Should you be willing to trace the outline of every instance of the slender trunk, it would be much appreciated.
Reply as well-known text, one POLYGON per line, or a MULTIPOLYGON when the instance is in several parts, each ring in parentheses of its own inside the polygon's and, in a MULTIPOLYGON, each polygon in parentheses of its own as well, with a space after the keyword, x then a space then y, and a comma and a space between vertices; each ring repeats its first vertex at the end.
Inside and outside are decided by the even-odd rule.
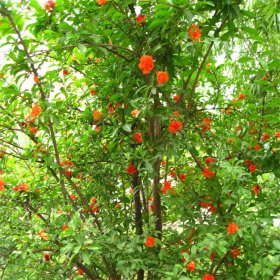
MULTIPOLYGON (((135 220, 136 234, 138 235, 142 235, 143 233, 142 211, 142 207, 140 193, 140 180, 139 173, 137 172, 133 175, 133 179, 132 181, 134 198, 135 212, 135 220)), ((140 269, 137 274, 137 280, 144 280, 144 270, 142 269, 140 269)))
POLYGON ((156 218, 156 223, 155 227, 157 234, 157 238, 161 239, 162 237, 162 226, 161 207, 161 198, 159 192, 159 186, 158 188, 160 177, 160 168, 161 160, 159 159, 158 158, 154 165, 155 175, 153 183, 153 187, 154 205, 154 214, 156 218))

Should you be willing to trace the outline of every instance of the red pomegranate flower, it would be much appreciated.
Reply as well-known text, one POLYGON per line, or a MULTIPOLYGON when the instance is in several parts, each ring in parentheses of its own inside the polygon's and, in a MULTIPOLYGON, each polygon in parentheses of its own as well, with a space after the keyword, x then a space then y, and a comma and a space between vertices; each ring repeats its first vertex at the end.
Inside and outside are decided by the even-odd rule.
POLYGON ((27 191, 28 189, 28 185, 26 184, 23 184, 19 185, 13 188, 15 189, 12 190, 17 191, 27 191))
POLYGON ((260 150, 261 149, 261 145, 258 144, 254 146, 255 151, 256 150, 260 150))
POLYGON ((201 37, 201 31, 200 26, 196 25, 197 24, 193 24, 189 27, 188 31, 189 35, 189 37, 192 39, 196 42, 200 42, 199 41, 201 37))
POLYGON ((211 178, 215 176, 215 172, 210 170, 211 169, 205 168, 204 167, 202 174, 203 176, 207 178, 211 178))
POLYGON ((79 275, 84 275, 84 272, 82 268, 78 268, 77 273, 79 275))
POLYGON ((31 133, 34 134, 36 134, 38 130, 38 128, 36 127, 31 127, 29 128, 31 133))
POLYGON ((100 6, 101 6, 105 5, 108 1, 109 0, 97 0, 97 4, 100 6))
POLYGON ((237 232, 238 230, 239 229, 237 224, 233 223, 231 223, 230 225, 229 223, 227 230, 229 234, 233 234, 237 232))
POLYGON ((239 254, 240 256, 240 252, 241 252, 239 248, 235 248, 230 251, 230 255, 234 258, 236 258, 239 254))
POLYGON ((0 180, 0 192, 6 190, 4 189, 5 183, 5 182, 1 177, 0 180))
POLYGON ((45 261, 48 262, 50 261, 50 255, 48 254, 44 254, 45 261))
POLYGON ((62 228, 63 231, 67 230, 69 227, 67 224, 65 225, 63 225, 62 228))
POLYGON ((209 164, 210 163, 217 162, 215 161, 217 160, 211 157, 207 157, 205 160, 205 162, 208 166, 209 164))
POLYGON ((267 141, 269 139, 270 135, 270 134, 266 132, 267 133, 263 133, 262 139, 263 141, 267 141))
POLYGON ((136 167, 132 164, 130 164, 127 169, 127 173, 129 174, 133 174, 137 172, 137 171, 136 167))
POLYGON ((98 121, 102 119, 103 117, 103 113, 97 110, 95 112, 94 110, 93 117, 94 121, 98 121))
POLYGON ((148 55, 145 55, 140 58, 140 62, 138 66, 140 70, 141 69, 143 73, 144 74, 149 74, 152 70, 154 68, 154 64, 153 59, 152 57, 148 55))
POLYGON ((147 16, 143 15, 141 15, 141 14, 137 16, 136 19, 137 25, 141 26, 145 24, 146 24, 146 22, 147 16))
POLYGON ((186 174, 181 174, 179 177, 179 178, 181 181, 185 181, 186 179, 186 174))
POLYGON ((214 276, 210 274, 207 274, 203 276, 202 280, 215 280, 214 276))
POLYGON ((155 238, 153 237, 148 237, 147 236, 146 241, 145 243, 147 247, 153 248, 155 244, 155 238))
POLYGON ((186 265, 188 266, 186 266, 188 271, 193 272, 195 270, 196 266, 194 261, 191 261, 191 262, 186 265))
POLYGON ((216 259, 217 253, 214 251, 213 251, 210 256, 210 260, 213 261, 214 261, 215 257, 216 259))
POLYGON ((63 69, 63 75, 69 75, 69 71, 67 69, 63 69))
POLYGON ((256 165, 252 164, 250 164, 248 168, 251 173, 254 173, 256 171, 257 167, 256 165))
POLYGON ((34 78, 33 78, 35 83, 39 83, 40 80, 38 76, 34 76, 34 78))
POLYGON ((33 107, 31 113, 30 112, 30 117, 35 118, 39 116, 42 111, 42 110, 39 104, 36 103, 33 107))
POLYGON ((138 132, 133 135, 133 140, 139 143, 142 143, 142 139, 143 141, 142 137, 142 133, 140 132, 138 132))
POLYGON ((182 122, 177 121, 173 120, 172 120, 169 126, 169 132, 173 134, 176 133, 182 129, 182 122))
POLYGON ((252 191, 257 195, 259 194, 261 189, 259 185, 255 185, 252 187, 252 191))
POLYGON ((169 80, 168 72, 163 71, 159 71, 155 74, 157 74, 157 81, 159 85, 164 84, 169 80))
POLYGON ((246 95, 242 93, 239 94, 239 99, 242 100, 246 99, 246 95))
POLYGON ((252 163, 252 161, 250 160, 244 160, 244 163, 247 165, 251 165, 252 163))
POLYGON ((43 6, 43 7, 46 11, 50 11, 49 12, 53 10, 55 6, 55 1, 51 0, 49 0, 45 2, 43 6))
POLYGON ((159 190, 166 195, 167 193, 167 191, 171 191, 172 194, 174 194, 174 191, 171 186, 171 182, 169 181, 167 181, 165 180, 163 185, 161 189, 159 190))

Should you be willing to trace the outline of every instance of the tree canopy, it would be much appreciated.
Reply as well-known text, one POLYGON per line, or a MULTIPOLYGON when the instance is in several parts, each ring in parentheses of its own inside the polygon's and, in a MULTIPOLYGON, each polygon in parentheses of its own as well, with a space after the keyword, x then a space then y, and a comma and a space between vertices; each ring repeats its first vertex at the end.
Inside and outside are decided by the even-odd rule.
POLYGON ((276 0, 219 0, 92 0, 21 0, 0 0, 0 7, 0 239, 0 279, 35 279, 187 280, 279 279, 280 247, 279 234, 280 132, 279 113, 280 55, 279 36, 280 6, 276 0))

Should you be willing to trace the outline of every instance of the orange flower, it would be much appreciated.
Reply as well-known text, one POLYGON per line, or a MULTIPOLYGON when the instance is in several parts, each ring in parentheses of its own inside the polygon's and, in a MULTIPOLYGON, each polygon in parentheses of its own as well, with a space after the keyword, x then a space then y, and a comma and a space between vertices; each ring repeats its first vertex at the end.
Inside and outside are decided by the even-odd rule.
POLYGON ((93 117, 94 121, 98 121, 102 119, 103 117, 103 113, 97 110, 95 112, 94 110, 93 117))
POLYGON ((45 261, 48 262, 50 261, 50 255, 48 254, 44 254, 45 261))
POLYGON ((139 143, 142 143, 142 133, 140 132, 138 132, 133 135, 133 140, 139 143))
POLYGON ((45 232, 45 229, 42 229, 38 234, 39 237, 44 240, 48 240, 48 233, 45 232))
POLYGON ((65 174, 67 177, 71 177, 72 173, 72 170, 68 169, 70 170, 66 170, 65 173, 65 174))
POLYGON ((159 85, 161 84, 165 84, 169 79, 168 72, 163 71, 159 71, 155 74, 157 74, 157 81, 159 85))
POLYGON ((202 125, 202 132, 204 132, 211 129, 211 125, 209 124, 211 124, 211 120, 209 118, 205 118, 204 120, 203 118, 202 125))
POLYGON ((102 127, 100 126, 96 126, 95 131, 96 133, 100 133, 102 131, 102 127))
POLYGON ((94 96, 96 94, 96 90, 97 89, 93 88, 90 90, 90 94, 94 96))
POLYGON ((129 174, 133 174, 137 172, 137 171, 136 167, 132 164, 130 164, 127 169, 127 173, 129 174))
POLYGON ((215 159, 211 157, 207 157, 205 160, 205 162, 208 166, 210 163, 216 162, 216 159, 215 159))
POLYGON ((148 237, 147 236, 146 241, 145 243, 147 247, 153 248, 155 243, 155 238, 153 237, 148 237))
POLYGON ((35 118, 39 116, 42 111, 42 110, 39 104, 36 103, 33 107, 31 112, 30 117, 35 118))
POLYGON ((196 266, 194 261, 191 261, 191 262, 186 265, 188 266, 186 266, 188 271, 193 272, 195 270, 196 266))
POLYGON ((137 16, 136 19, 137 25, 141 26, 145 24, 146 24, 146 20, 147 16, 143 15, 141 15, 141 14, 137 16))
POLYGON ((275 133, 275 137, 278 138, 280 138, 280 131, 279 131, 275 133))
POLYGON ((5 182, 1 177, 0 179, 0 192, 3 192, 5 189, 4 190, 5 182))
POLYGON ((255 145, 254 148, 256 150, 260 150, 261 149, 261 145, 257 144, 259 145, 255 145))
POLYGON ((23 184, 19 185, 13 188, 15 189, 12 190, 17 191, 27 191, 28 189, 28 185, 26 184, 23 184))
POLYGON ((214 276, 210 274, 207 274, 203 276, 202 280, 215 280, 214 276))
POLYGON ((141 69, 143 73, 144 74, 149 74, 154 67, 153 59, 152 57, 148 55, 145 55, 140 58, 140 62, 138 66, 140 70, 141 69))
POLYGON ((176 133, 182 129, 182 122, 177 121, 173 120, 172 120, 169 126, 169 132, 173 134, 174 133, 176 133))
POLYGON ((92 205, 91 203, 90 208, 93 213, 97 213, 99 210, 98 204, 96 203, 93 204, 92 205))
POLYGON ((201 30, 199 26, 195 24, 193 24, 189 27, 188 31, 189 35, 189 37, 192 39, 197 42, 199 42, 199 40, 201 36, 201 30))
POLYGON ((239 248, 235 248, 230 251, 230 255, 234 258, 236 258, 239 254, 240 256, 240 249, 239 248))
POLYGON ((36 127, 30 127, 30 131, 32 134, 36 134, 38 130, 38 128, 36 127))
POLYGON ((84 272, 82 268, 78 268, 77 273, 79 275, 84 275, 84 272))
POLYGON ((135 118, 140 114, 141 110, 136 109, 132 111, 131 114, 133 118, 135 118))
POLYGON ((60 165, 63 166, 67 166, 72 167, 73 166, 73 162, 69 160, 65 160, 61 162, 60 165))
POLYGON ((263 133, 262 139, 263 141, 267 141, 268 140, 270 136, 269 133, 265 132, 267 133, 263 133))
POLYGON ((174 94, 173 99, 175 102, 179 102, 180 98, 180 96, 179 95, 175 95, 174 94))
POLYGON ((39 82, 39 77, 38 76, 34 76, 34 82, 37 83, 39 82))
POLYGON ((170 172, 170 176, 174 178, 177 176, 176 172, 177 171, 173 170, 170 172))
POLYGON ((55 1, 51 0, 49 0, 45 2, 43 6, 43 8, 47 11, 52 11, 54 9, 55 5, 55 1))
POLYGON ((246 95, 242 93, 240 93, 239 98, 241 100, 246 98, 246 95))
POLYGON ((171 186, 171 182, 165 180, 164 183, 164 184, 160 190, 165 196, 167 193, 167 191, 171 191, 171 194, 174 194, 174 191, 171 186))
POLYGON ((261 189, 259 185, 255 185, 252 187, 252 191, 257 195, 259 194, 261 189))
POLYGON ((257 166, 253 164, 251 164, 251 166, 250 164, 248 168, 251 173, 255 172, 257 168, 257 166))
POLYGON ((63 231, 67 230, 69 227, 68 225, 63 225, 62 228, 63 231))
POLYGON ((178 117, 182 114, 178 111, 174 111, 173 114, 178 117))
POLYGON ((63 69, 63 75, 68 75, 69 73, 70 72, 66 69, 63 69))
POLYGON ((244 162, 247 166, 248 165, 252 164, 252 161, 250 160, 244 160, 244 162))
POLYGON ((107 108, 109 112, 109 113, 113 113, 114 112, 116 108, 115 107, 111 102, 107 107, 107 108))
POLYGON ((215 257, 216 259, 217 253, 214 251, 213 251, 210 256, 210 260, 214 261, 215 257))
POLYGON ((181 181, 185 181, 186 179, 186 174, 181 174, 179 177, 179 178, 181 181))
POLYGON ((237 224, 233 223, 231 223, 230 225, 229 223, 227 230, 229 234, 233 234, 237 232, 238 230, 239 229, 237 224))
POLYGON ((211 178, 215 176, 215 172, 210 170, 211 169, 205 168, 204 167, 202 174, 203 176, 207 178, 211 178))
POLYGON ((108 2, 108 0, 97 0, 98 5, 101 6, 102 6, 108 2))

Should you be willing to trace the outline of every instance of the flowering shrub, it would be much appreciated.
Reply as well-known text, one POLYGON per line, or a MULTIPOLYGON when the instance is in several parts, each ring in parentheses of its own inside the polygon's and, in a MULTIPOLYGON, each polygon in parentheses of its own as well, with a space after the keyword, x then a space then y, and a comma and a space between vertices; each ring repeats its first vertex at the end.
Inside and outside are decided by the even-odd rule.
POLYGON ((207 280, 260 279, 267 280, 279 278, 279 169, 280 158, 279 103, 279 29, 276 15, 280 13, 275 1, 227 1, 182 0, 162 1, 101 0, 91 1, 32 1, 0 1, 0 101, 0 266, 2 279, 68 279, 207 280))

